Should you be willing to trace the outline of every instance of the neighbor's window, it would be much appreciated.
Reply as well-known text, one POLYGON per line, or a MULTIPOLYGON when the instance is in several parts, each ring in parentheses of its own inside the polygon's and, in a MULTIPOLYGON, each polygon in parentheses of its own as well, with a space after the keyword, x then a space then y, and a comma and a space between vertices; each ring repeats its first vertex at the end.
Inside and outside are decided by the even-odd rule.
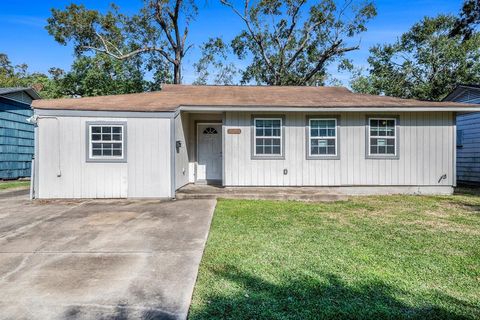
POLYGON ((369 146, 369 155, 376 156, 397 156, 397 134, 396 130, 397 118, 369 118, 369 136, 368 140, 369 146))
POLYGON ((108 160, 116 161, 125 159, 125 124, 88 124, 89 150, 88 159, 93 161, 97 160, 99 161, 108 160))
POLYGON ((309 156, 314 157, 332 157, 337 156, 337 118, 310 118, 309 121, 309 156))
POLYGON ((282 156, 282 122, 283 122, 282 118, 254 118, 254 155, 262 157, 269 157, 282 156))

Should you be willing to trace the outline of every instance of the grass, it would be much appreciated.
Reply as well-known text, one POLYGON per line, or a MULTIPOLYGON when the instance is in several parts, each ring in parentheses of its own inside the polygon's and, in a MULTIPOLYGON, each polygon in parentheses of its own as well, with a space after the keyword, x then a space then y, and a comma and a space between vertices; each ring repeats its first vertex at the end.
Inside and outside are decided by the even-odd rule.
POLYGON ((347 201, 314 204, 288 202, 222 200, 218 202, 204 256, 201 264, 188 319, 480 319, 480 196, 466 194, 440 197, 414 196, 357 197, 347 201))
POLYGON ((30 184, 30 182, 28 181, 8 181, 4 182, 0 182, 0 190, 4 190, 23 187, 28 187, 30 184))

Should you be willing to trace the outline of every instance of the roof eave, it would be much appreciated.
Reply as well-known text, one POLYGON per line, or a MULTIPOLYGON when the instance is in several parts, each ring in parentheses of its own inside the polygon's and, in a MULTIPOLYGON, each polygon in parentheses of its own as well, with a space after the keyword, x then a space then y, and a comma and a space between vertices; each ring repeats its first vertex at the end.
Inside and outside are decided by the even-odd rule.
POLYGON ((24 92, 32 98, 32 100, 36 100, 41 99, 41 98, 35 89, 31 88, 32 87, 26 88, 20 87, 18 88, 10 88, 10 90, 5 90, 7 91, 2 92, 2 96, 3 95, 20 92, 24 92))
POLYGON ((467 90, 469 90, 480 91, 480 87, 479 87, 472 85, 458 85, 454 90, 443 99, 441 100, 444 101, 454 101, 454 97, 455 98, 462 94, 467 90))
POLYGON ((149 114, 176 113, 183 112, 263 112, 303 112, 307 113, 316 112, 408 112, 480 112, 480 105, 471 104, 467 106, 463 105, 459 106, 426 106, 422 107, 416 106, 396 106, 389 107, 367 106, 362 107, 354 106, 345 106, 317 107, 267 106, 237 106, 233 105, 217 106, 193 105, 182 105, 176 108, 161 110, 143 110, 133 109, 129 110, 121 109, 79 109, 52 107, 48 108, 44 107, 34 107, 32 108, 40 113, 47 113, 51 114, 58 113, 65 114, 100 113, 110 113, 114 114, 121 113, 135 113, 148 115, 149 114))
POLYGON ((276 112, 280 111, 289 112, 408 112, 459 112, 480 112, 480 105, 476 106, 440 106, 442 107, 434 106, 425 107, 413 106, 389 107, 368 106, 362 107, 353 106, 337 107, 302 107, 280 106, 276 107, 268 106, 214 106, 189 105, 181 105, 178 109, 178 111, 214 112, 213 111, 219 112, 232 111, 276 112))
POLYGON ((40 95, 38 94, 36 90, 32 88, 29 88, 24 91, 33 99, 31 100, 36 100, 41 99, 40 95))

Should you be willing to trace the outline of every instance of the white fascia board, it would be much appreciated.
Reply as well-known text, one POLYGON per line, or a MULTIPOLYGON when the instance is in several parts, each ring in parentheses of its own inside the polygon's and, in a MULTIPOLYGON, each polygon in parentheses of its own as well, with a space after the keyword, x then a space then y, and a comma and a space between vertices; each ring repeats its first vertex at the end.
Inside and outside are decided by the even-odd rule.
POLYGON ((95 117, 118 118, 173 118, 176 112, 152 112, 130 111, 107 111, 85 110, 71 110, 49 109, 34 109, 34 113, 39 116, 54 116, 77 117, 95 117))
POLYGON ((385 112, 389 113, 396 112, 456 112, 460 113, 467 112, 480 112, 480 105, 476 105, 472 104, 472 107, 394 107, 390 108, 386 107, 321 107, 317 108, 313 107, 282 107, 260 106, 249 107, 239 106, 180 106, 175 111, 163 112, 124 111, 77 110, 53 109, 34 109, 34 113, 39 116, 55 116, 78 117, 110 117, 153 118, 175 118, 181 111, 196 112, 215 112, 219 113, 227 111, 262 112, 304 112, 308 113, 315 112, 385 112))
POLYGON ((321 107, 317 108, 313 107, 285 107, 257 106, 253 107, 231 106, 180 106, 179 111, 202 112, 215 112, 236 111, 259 112, 336 112, 411 112, 480 112, 480 105, 472 105, 472 107, 395 107, 321 107))

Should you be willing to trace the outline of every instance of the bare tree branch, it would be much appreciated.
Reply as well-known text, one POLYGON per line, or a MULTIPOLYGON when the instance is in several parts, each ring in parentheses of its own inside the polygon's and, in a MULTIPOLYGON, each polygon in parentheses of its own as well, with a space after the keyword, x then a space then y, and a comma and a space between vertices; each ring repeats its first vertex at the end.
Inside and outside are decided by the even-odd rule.
POLYGON ((325 64, 332 56, 342 54, 349 51, 358 50, 359 46, 340 48, 340 47, 343 41, 339 39, 339 41, 335 43, 328 49, 323 53, 316 65, 311 71, 307 73, 305 77, 302 79, 301 83, 308 83, 313 77, 317 73, 324 68, 325 64))
POLYGON ((297 48, 295 52, 292 56, 288 61, 286 65, 288 69, 295 61, 298 57, 304 50, 310 39, 310 35, 313 30, 320 25, 326 21, 322 20, 315 23, 306 29, 304 33, 304 38, 300 45, 297 48))
POLYGON ((170 33, 171 30, 168 27, 167 23, 162 16, 162 9, 163 9, 158 1, 157 2, 155 6, 155 18, 158 24, 159 24, 165 35, 172 48, 175 48, 176 46, 175 40, 173 38, 170 33))
POLYGON ((254 32, 249 20, 247 17, 249 0, 245 0, 245 15, 243 15, 229 2, 225 0, 221 0, 221 3, 231 8, 235 14, 241 18, 245 23, 250 35, 255 42, 258 46, 260 50, 262 56, 265 62, 269 68, 273 73, 276 73, 276 71, 273 67, 271 62, 266 53, 261 37, 254 32))
POLYGON ((359 45, 352 44, 346 45, 344 41, 366 30, 365 23, 376 14, 373 4, 368 1, 360 6, 353 6, 354 0, 344 0, 342 6, 337 6, 336 1, 315 1, 307 8, 308 0, 293 0, 286 3, 282 1, 256 1, 249 6, 249 0, 244 0, 244 12, 235 7, 236 2, 232 0, 220 0, 222 4, 230 8, 245 24, 245 28, 232 44, 239 58, 244 60, 247 52, 253 55, 253 61, 243 73, 242 83, 254 80, 260 83, 275 85, 308 84, 318 74, 324 71, 328 62, 338 59, 346 52, 358 49, 359 45), (308 14, 305 20, 302 13, 308 14), (299 26, 300 20, 304 22, 299 26))
POLYGON ((119 55, 112 52, 107 48, 99 48, 91 46, 83 46, 81 47, 88 50, 92 50, 96 52, 104 53, 116 59, 121 60, 125 60, 142 53, 151 52, 157 52, 159 53, 167 59, 170 63, 174 63, 174 60, 169 57, 168 53, 166 53, 163 49, 154 47, 147 47, 131 51, 131 52, 124 54, 119 55))
POLYGON ((306 2, 306 0, 302 0, 295 8, 292 13, 290 26, 286 34, 286 39, 283 46, 280 49, 280 63, 279 70, 278 74, 283 74, 285 65, 285 53, 286 49, 290 42, 292 38, 292 35, 294 31, 297 24, 297 19, 299 14, 302 7, 306 2))

